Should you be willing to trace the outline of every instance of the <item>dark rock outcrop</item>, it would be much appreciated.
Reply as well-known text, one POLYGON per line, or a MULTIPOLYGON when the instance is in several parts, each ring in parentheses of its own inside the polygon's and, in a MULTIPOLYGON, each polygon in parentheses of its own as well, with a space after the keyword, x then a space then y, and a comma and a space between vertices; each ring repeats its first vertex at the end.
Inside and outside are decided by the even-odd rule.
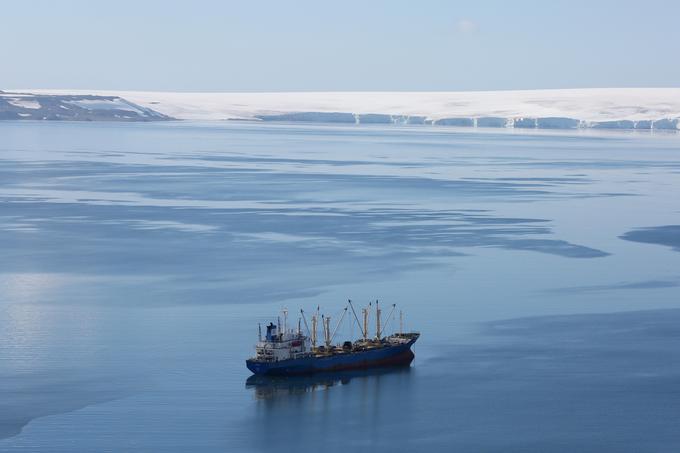
POLYGON ((120 121, 127 122, 164 121, 174 119, 151 109, 140 106, 117 96, 79 95, 58 95, 0 92, 0 120, 56 120, 79 121, 120 121))

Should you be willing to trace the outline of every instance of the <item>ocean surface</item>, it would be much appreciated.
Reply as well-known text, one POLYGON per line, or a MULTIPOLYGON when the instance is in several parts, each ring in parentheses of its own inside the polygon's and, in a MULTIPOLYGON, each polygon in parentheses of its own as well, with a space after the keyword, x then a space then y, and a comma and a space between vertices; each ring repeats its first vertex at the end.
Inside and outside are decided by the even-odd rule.
MULTIPOLYGON (((680 135, 671 133, 541 132, 422 127, 179 122, 142 124, 0 122, 0 452, 260 452, 271 451, 380 452, 680 452, 680 135), (412 368, 287 379, 251 379, 243 361, 253 353, 258 324, 275 320, 286 307, 295 325, 300 307, 310 312, 318 306, 335 321, 350 297, 358 307, 376 299, 405 311, 404 328, 421 331, 412 368)), ((339 342, 359 333, 348 318, 338 330, 339 342)), ((398 320, 393 318, 388 330, 398 329, 398 320)))

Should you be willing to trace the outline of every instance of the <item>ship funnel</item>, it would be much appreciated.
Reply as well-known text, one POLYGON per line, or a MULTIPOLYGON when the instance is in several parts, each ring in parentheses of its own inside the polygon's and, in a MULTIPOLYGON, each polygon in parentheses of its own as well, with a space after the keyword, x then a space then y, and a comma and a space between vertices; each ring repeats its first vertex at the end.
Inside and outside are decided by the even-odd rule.
POLYGON ((266 337, 265 337, 267 341, 274 341, 277 335, 277 326, 272 323, 270 323, 266 328, 266 337))

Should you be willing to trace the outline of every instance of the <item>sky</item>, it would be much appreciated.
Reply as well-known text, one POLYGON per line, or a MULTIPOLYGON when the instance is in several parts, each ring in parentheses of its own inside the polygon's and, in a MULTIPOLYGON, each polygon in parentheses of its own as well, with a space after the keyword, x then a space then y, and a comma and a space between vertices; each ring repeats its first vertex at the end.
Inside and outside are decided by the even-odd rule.
POLYGON ((441 91, 608 87, 680 87, 680 1, 594 1, 495 1, 375 0, 311 1, 105 0, 1 0, 0 89, 39 88, 183 91, 441 91))

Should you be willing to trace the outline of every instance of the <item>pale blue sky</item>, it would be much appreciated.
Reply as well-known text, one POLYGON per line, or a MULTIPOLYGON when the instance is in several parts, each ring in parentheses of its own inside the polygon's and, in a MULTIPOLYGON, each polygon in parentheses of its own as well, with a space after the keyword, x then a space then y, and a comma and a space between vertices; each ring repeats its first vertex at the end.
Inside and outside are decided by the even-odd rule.
POLYGON ((248 1, 172 0, 58 1, 2 1, 0 88, 78 88, 199 91, 372 90, 458 90, 593 87, 680 87, 680 1, 433 1, 248 1))

